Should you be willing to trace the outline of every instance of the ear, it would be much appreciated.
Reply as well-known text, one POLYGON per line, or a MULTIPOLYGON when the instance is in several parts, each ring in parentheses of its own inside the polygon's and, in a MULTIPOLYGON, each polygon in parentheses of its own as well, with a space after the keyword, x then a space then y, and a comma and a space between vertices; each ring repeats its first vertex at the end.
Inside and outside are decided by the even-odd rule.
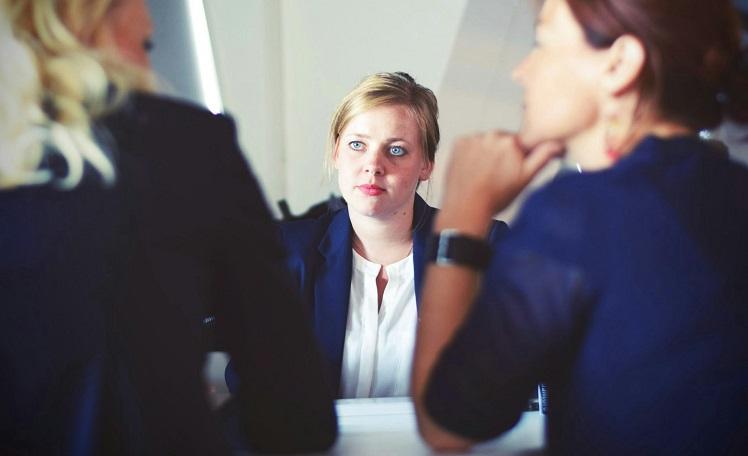
POLYGON ((612 45, 607 51, 608 57, 602 79, 602 87, 609 95, 616 96, 621 95, 636 85, 646 62, 646 50, 642 42, 636 37, 632 35, 621 35, 612 45))
POLYGON ((421 170, 419 174, 419 180, 421 181, 425 181, 429 179, 433 170, 433 162, 429 160, 424 160, 424 162, 421 170))

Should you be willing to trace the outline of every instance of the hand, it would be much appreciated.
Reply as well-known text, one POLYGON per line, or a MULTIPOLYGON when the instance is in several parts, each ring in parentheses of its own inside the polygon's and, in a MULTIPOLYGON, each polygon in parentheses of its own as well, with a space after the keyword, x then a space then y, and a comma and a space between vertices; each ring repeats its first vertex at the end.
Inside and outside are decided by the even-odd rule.
POLYGON ((550 159, 562 152, 562 144, 555 142, 545 142, 529 150, 522 147, 516 135, 499 131, 493 131, 460 138, 455 143, 447 172, 446 189, 442 209, 489 219, 495 214, 508 206, 550 159))

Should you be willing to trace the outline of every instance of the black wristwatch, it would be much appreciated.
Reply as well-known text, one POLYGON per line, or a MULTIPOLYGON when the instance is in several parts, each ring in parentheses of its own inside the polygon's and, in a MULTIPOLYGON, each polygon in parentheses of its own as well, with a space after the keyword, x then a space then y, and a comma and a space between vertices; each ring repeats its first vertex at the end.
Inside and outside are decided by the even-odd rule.
POLYGON ((491 250, 489 245, 484 239, 466 235, 454 229, 446 229, 432 236, 430 243, 427 259, 439 265, 458 265, 467 266, 479 270, 485 270, 489 264, 491 256, 491 250))

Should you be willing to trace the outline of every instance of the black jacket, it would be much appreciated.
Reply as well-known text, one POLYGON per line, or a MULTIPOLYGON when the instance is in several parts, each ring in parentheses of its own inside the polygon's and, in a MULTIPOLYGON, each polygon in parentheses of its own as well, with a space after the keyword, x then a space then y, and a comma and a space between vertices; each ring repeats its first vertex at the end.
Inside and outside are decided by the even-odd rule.
POLYGON ((134 95, 124 107, 96 124, 97 132, 113 155, 118 174, 116 186, 106 189, 91 172, 74 191, 61 191, 48 186, 23 188, 0 192, 0 301, 6 316, 0 324, 0 392, 10 403, 0 408, 0 450, 23 452, 193 454, 219 454, 229 452, 218 423, 209 409, 201 376, 205 353, 215 343, 228 350, 244 386, 236 399, 249 447, 265 451, 321 450, 331 445, 337 432, 333 404, 306 313, 292 295, 279 262, 283 254, 265 201, 238 148, 233 121, 198 108, 152 96, 134 95), (201 320, 207 315, 216 315, 215 341, 206 337, 201 320))

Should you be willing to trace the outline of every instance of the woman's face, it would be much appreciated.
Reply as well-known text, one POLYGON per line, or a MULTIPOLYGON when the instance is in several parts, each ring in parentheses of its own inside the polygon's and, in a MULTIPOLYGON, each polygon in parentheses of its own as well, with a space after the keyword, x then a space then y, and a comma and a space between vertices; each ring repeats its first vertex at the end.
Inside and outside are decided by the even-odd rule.
POLYGON ((384 219, 396 214, 411 211, 418 182, 429 178, 432 168, 432 163, 425 159, 421 143, 420 132, 416 119, 410 109, 402 105, 387 105, 374 108, 353 117, 342 130, 335 146, 334 157, 334 164, 337 171, 340 190, 348 205, 350 210, 362 215, 384 219))
POLYGON ((566 144, 576 136, 589 131, 599 120, 599 77, 603 68, 603 54, 593 48, 586 42, 583 31, 564 0, 547 0, 540 13, 536 31, 536 44, 533 50, 514 71, 513 78, 524 88, 524 112, 520 135, 521 142, 527 147, 533 147, 544 141, 556 140, 566 144))
POLYGON ((119 54, 129 62, 147 68, 150 64, 148 53, 151 44, 150 40, 153 31, 153 27, 146 0, 120 0, 114 2, 111 10, 107 13, 97 45, 104 47, 114 48, 119 54))

